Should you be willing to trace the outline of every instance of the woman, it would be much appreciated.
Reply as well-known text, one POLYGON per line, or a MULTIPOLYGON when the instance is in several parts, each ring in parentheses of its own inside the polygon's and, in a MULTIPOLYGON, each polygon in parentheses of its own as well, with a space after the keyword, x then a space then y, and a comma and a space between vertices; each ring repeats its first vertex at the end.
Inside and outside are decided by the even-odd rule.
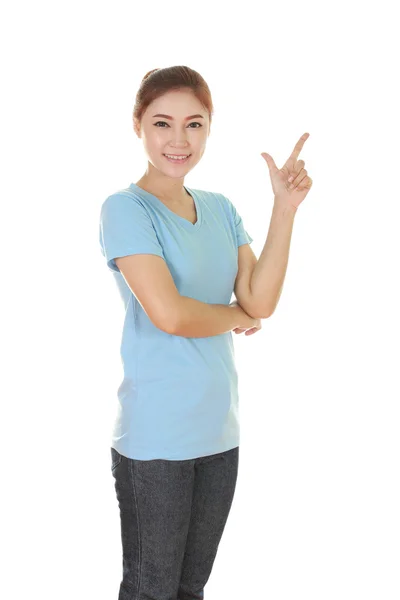
MULTIPOLYGON (((101 206, 100 231, 101 250, 114 277, 124 303, 125 313, 121 347, 124 377, 118 391, 118 411, 111 443, 111 467, 120 511, 123 558, 123 575, 118 600, 191 600, 204 598, 204 587, 209 578, 233 499, 238 472, 239 440, 237 377, 231 332, 252 334, 261 328, 261 319, 272 314, 272 301, 266 293, 265 261, 257 261, 249 245, 252 241, 232 203, 223 194, 184 187, 184 178, 203 157, 209 134, 213 109, 210 91, 201 75, 188 67, 180 66, 150 71, 143 80, 136 97, 133 118, 135 134, 142 139, 148 159, 147 171, 138 181, 108 197, 101 206), (257 265, 257 278, 252 279, 253 290, 250 295, 250 280, 257 265), (233 290, 238 301, 229 304, 233 290)), ((280 206, 289 217, 282 219, 280 240, 288 244, 295 206, 280 206)), ((268 155, 268 164, 278 190, 288 192, 289 183, 280 186, 281 173, 268 155)), ((277 295, 283 281, 275 281, 277 295)), ((274 281, 271 276, 268 290, 273 289, 274 281)))

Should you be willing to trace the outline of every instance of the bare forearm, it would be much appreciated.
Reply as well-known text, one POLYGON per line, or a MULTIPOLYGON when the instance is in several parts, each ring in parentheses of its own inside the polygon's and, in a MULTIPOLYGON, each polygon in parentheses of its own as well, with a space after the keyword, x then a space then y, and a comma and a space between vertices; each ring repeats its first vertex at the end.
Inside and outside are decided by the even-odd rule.
POLYGON ((265 245, 251 276, 250 285, 252 295, 256 306, 262 307, 262 314, 272 314, 279 300, 282 290, 287 268, 291 238, 296 210, 294 209, 288 209, 284 210, 279 204, 274 201, 270 225, 265 245))
POLYGON ((200 338, 214 336, 229 332, 238 327, 246 327, 251 328, 254 324, 254 319, 247 314, 240 306, 233 303, 229 305, 204 303, 189 297, 181 296, 177 322, 171 333, 178 336, 200 338))

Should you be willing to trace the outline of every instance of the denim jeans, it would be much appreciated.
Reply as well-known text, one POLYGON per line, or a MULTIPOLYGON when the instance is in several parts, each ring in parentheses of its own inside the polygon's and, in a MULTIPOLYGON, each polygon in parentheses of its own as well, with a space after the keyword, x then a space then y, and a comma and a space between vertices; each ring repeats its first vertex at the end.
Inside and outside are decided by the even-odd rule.
POLYGON ((186 460, 141 460, 126 458, 111 447, 111 467, 120 513, 122 549, 122 568, 123 576, 120 586, 118 600, 204 600, 204 587, 210 576, 220 540, 229 514, 235 490, 238 471, 239 446, 230 450, 209 456, 186 460))

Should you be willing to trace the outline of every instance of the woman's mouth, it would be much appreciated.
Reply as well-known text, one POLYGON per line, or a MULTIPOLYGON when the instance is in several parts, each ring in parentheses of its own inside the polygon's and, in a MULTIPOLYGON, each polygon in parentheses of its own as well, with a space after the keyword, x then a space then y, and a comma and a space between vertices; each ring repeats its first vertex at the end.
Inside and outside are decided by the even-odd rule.
POLYGON ((171 163, 178 164, 182 164, 186 163, 189 159, 191 155, 192 154, 187 155, 186 158, 172 158, 172 155, 168 155, 164 154, 162 155, 171 163))

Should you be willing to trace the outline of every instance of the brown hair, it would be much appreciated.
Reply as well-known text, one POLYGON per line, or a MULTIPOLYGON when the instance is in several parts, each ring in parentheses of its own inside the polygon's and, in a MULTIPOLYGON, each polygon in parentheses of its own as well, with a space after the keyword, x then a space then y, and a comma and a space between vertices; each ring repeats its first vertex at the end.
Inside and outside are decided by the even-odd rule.
POLYGON ((208 112, 210 121, 211 122, 214 111, 210 90, 204 78, 196 71, 186 66, 173 66, 171 67, 154 69, 148 72, 143 78, 136 96, 133 112, 133 118, 141 122, 141 119, 148 106, 156 99, 169 91, 181 89, 190 89, 208 112))

